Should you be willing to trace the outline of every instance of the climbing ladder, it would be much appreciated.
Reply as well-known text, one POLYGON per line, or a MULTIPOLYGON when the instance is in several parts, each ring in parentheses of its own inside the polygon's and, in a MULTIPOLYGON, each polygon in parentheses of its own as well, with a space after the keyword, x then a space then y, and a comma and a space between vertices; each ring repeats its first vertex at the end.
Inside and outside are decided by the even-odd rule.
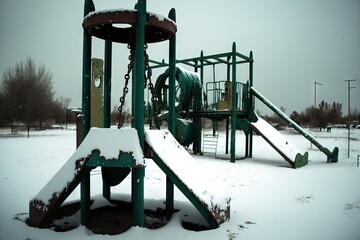
POLYGON ((214 136, 212 133, 207 133, 203 132, 203 139, 202 144, 203 142, 202 152, 205 153, 210 153, 215 155, 216 157, 217 150, 218 138, 218 134, 217 132, 214 136))

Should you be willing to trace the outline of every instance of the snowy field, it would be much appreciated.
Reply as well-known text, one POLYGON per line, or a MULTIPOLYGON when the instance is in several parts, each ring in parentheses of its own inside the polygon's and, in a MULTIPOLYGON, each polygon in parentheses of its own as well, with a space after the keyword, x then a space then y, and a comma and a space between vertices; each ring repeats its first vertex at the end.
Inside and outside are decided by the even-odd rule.
MULTIPOLYGON (((254 150, 252 159, 239 160, 233 163, 223 159, 215 159, 213 155, 194 156, 201 169, 187 168, 196 175, 201 174, 202 181, 206 182, 209 188, 214 187, 220 188, 231 197, 231 219, 214 230, 196 232, 184 229, 180 224, 184 216, 196 211, 184 196, 177 189, 175 193, 175 207, 182 210, 173 215, 171 222, 157 230, 135 227, 120 235, 97 235, 82 226, 67 232, 55 232, 49 229, 40 229, 28 227, 23 221, 27 217, 29 201, 34 197, 75 151, 75 130, 50 130, 30 133, 30 138, 26 137, 27 133, 22 132, 12 135, 4 129, 0 131, 0 239, 8 240, 87 239, 245 239, 275 239, 360 240, 360 167, 356 166, 357 157, 360 153, 360 129, 352 129, 350 158, 347 157, 347 129, 332 129, 332 132, 311 132, 317 140, 332 151, 335 146, 340 148, 339 163, 326 164, 326 156, 312 146, 306 139, 290 130, 283 131, 290 141, 303 152, 309 151, 309 165, 299 169, 291 169, 288 163, 259 136, 254 136, 254 150)), ((145 180, 145 208, 165 207, 162 202, 165 196, 165 176, 152 161, 147 161, 145 180)), ((100 198, 102 184, 100 169, 94 169, 92 173, 91 193, 94 198, 100 198)), ((129 176, 123 183, 111 189, 117 197, 130 198, 130 181, 129 176)), ((242 156, 244 151, 244 135, 238 131, 237 142, 237 155, 242 156)), ((217 151, 219 157, 224 157, 224 134, 220 134, 217 151)), ((79 188, 67 199, 68 203, 79 199, 79 188)), ((80 214, 76 214, 71 221, 79 221, 80 214)))

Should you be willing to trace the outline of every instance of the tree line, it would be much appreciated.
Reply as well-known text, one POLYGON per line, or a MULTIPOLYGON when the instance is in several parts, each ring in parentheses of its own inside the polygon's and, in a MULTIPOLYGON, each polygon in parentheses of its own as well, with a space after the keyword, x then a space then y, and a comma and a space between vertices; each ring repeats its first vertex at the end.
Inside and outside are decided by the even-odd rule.
POLYGON ((3 73, 2 80, 0 86, 0 125, 5 126, 23 125, 32 126, 45 127, 50 124, 57 123, 64 123, 66 119, 66 110, 71 100, 69 98, 61 97, 55 98, 55 93, 53 88, 52 75, 46 68, 44 65, 36 66, 35 62, 30 57, 24 62, 22 61, 18 63, 14 67, 6 69, 3 73))
MULTIPOLYGON (((343 116, 342 108, 342 104, 334 102, 332 103, 328 103, 322 100, 317 107, 311 106, 300 112, 294 111, 288 116, 294 121, 301 126, 320 129, 324 128, 338 124, 345 126, 349 125, 347 115, 343 116)), ((275 114, 271 116, 264 116, 265 119, 271 122, 279 124, 281 126, 285 126, 288 124, 275 114)), ((358 109, 353 109, 350 114, 350 121, 360 121, 360 113, 358 109)), ((286 109, 282 107, 281 111, 285 113, 286 109)))
MULTIPOLYGON (((2 80, 0 86, 0 126, 5 126, 22 125, 44 127, 47 125, 56 123, 59 124, 65 123, 66 119, 66 110, 71 101, 69 98, 63 97, 55 98, 55 93, 53 88, 52 75, 43 65, 37 67, 35 63, 30 57, 24 62, 17 63, 15 67, 6 69, 3 73, 2 80)), ((348 116, 343 117, 342 108, 342 104, 334 102, 332 104, 322 101, 317 107, 311 106, 300 112, 294 111, 290 114, 290 118, 302 126, 316 128, 324 128, 329 125, 342 123, 346 125, 348 116)), ((274 114, 273 116, 264 116, 266 120, 283 125, 287 124, 274 114)), ((355 120, 360 120, 360 112, 356 109, 350 113, 350 119, 355 120)), ((115 106, 112 112, 112 123, 117 123, 117 109, 115 106)), ((126 122, 130 122, 131 118, 131 114, 128 110, 123 113, 126 122)), ((280 109, 285 112, 285 108, 280 109)))

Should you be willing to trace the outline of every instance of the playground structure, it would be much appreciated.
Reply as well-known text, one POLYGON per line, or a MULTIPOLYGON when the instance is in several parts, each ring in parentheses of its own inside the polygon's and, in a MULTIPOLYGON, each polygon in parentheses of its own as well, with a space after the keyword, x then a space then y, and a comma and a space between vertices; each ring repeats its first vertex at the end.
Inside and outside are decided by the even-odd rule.
MULTIPOLYGON (((250 51, 249 57, 237 52, 235 42, 230 52, 204 56, 202 51, 199 57, 185 59, 176 61, 177 65, 175 72, 176 82, 176 100, 175 104, 176 122, 175 136, 180 143, 187 146, 192 142, 193 154, 202 154, 204 137, 201 118, 211 119, 213 126, 213 135, 217 130, 217 121, 226 120, 226 135, 225 154, 228 154, 230 138, 230 162, 236 162, 236 138, 235 131, 239 129, 245 132, 245 158, 251 158, 253 154, 253 130, 261 136, 294 168, 298 168, 308 164, 308 152, 302 153, 279 132, 255 113, 255 97, 261 101, 290 126, 312 143, 327 156, 327 162, 338 162, 338 148, 336 147, 332 152, 323 146, 313 137, 286 115, 253 87, 253 55, 250 51), (210 81, 204 81, 204 68, 211 65, 214 71, 216 65, 226 65, 226 80, 219 81, 214 78, 210 81), (249 64, 248 82, 237 82, 237 64, 249 64), (183 69, 180 64, 193 68, 194 72, 183 69)), ((161 120, 167 120, 169 116, 170 102, 169 92, 170 86, 165 82, 169 74, 166 70, 156 81, 155 94, 159 102, 157 111, 150 111, 149 115, 158 112, 157 116, 153 117, 153 121, 159 121, 154 125, 159 128, 161 120)), ((150 60, 152 69, 170 66, 163 61, 150 60)))
POLYGON ((231 52, 176 61, 176 18, 175 9, 171 9, 168 17, 146 12, 146 0, 138 0, 135 10, 118 10, 96 11, 92 0, 85 0, 84 12, 82 117, 82 143, 68 161, 58 172, 29 203, 29 225, 36 227, 45 227, 55 213, 74 189, 80 184, 81 190, 81 224, 90 227, 90 171, 97 167, 101 167, 103 180, 103 197, 111 201, 111 187, 120 184, 131 172, 132 225, 144 227, 144 180, 146 164, 144 158, 151 158, 166 175, 166 213, 168 220, 174 212, 174 184, 184 194, 206 220, 209 228, 216 228, 222 223, 230 219, 230 196, 217 197, 221 202, 214 202, 211 191, 201 195, 207 184, 200 185, 190 180, 186 173, 176 167, 175 161, 182 161, 189 166, 194 164, 193 158, 179 143, 186 145, 192 144, 194 153, 201 153, 201 118, 208 118, 217 121, 226 119, 227 149, 229 136, 229 125, 231 125, 230 148, 231 162, 235 162, 236 128, 243 130, 246 136, 245 157, 252 157, 252 146, 253 130, 263 136, 294 168, 306 165, 308 154, 301 154, 287 143, 280 144, 270 137, 274 134, 269 132, 271 125, 266 125, 254 112, 254 97, 258 98, 326 154, 329 162, 337 162, 338 148, 331 152, 325 148, 274 106, 253 87, 253 54, 246 56, 237 52, 235 42, 231 52), (128 70, 125 76, 125 86, 120 100, 118 129, 110 129, 111 63, 113 42, 127 44, 130 51, 128 70), (169 63, 150 60, 146 52, 147 44, 169 40, 169 63), (204 91, 203 67, 226 63, 227 69, 227 80, 206 83, 204 91), (132 74, 132 128, 121 128, 122 124, 121 113, 129 88, 130 74, 132 74), (158 128, 162 120, 168 121, 168 130, 144 130, 144 89, 147 85, 153 98, 146 109, 153 128, 158 128), (105 40, 105 52, 104 61, 91 58, 91 40, 92 36, 105 40), (245 83, 237 82, 236 64, 249 64, 249 81, 245 83), (168 67, 165 73, 160 75, 155 85, 151 81, 151 68, 168 67), (176 63, 194 67, 194 73, 176 66, 176 63), (170 153, 177 155, 176 160, 170 153))

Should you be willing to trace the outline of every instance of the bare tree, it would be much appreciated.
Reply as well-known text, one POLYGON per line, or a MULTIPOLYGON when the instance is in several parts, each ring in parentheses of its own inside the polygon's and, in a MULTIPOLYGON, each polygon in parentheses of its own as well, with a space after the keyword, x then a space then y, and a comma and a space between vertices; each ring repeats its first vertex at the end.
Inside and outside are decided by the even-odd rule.
POLYGON ((53 93, 52 75, 43 65, 37 68, 34 62, 31 58, 27 58, 25 63, 21 62, 16 64, 15 68, 9 68, 3 72, 3 79, 1 83, 1 94, 3 99, 2 114, 5 121, 11 124, 15 122, 21 122, 27 124, 38 122, 40 126, 43 120, 49 119, 49 113, 52 109, 54 92, 53 93))

